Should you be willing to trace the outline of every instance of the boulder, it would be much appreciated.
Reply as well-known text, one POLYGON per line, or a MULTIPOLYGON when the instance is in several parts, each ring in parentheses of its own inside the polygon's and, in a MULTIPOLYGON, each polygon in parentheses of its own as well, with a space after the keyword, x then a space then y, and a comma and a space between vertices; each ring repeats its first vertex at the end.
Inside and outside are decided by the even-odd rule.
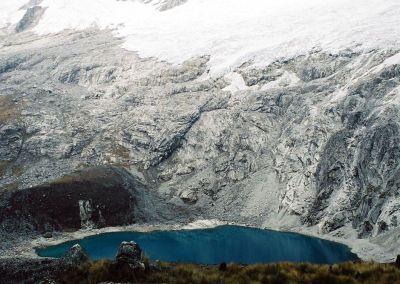
POLYGON ((227 269, 227 265, 224 261, 223 263, 220 263, 219 267, 219 271, 226 271, 227 269))
POLYGON ((44 239, 45 238, 52 238, 53 236, 52 232, 48 232, 50 231, 46 232, 43 234, 44 239))
POLYGON ((129 241, 131 242, 122 242, 118 250, 118 252, 116 256, 116 263, 120 265, 124 265, 127 264, 132 268, 144 268, 143 256, 142 251, 139 245, 133 241, 129 241))
POLYGON ((78 266, 85 262, 89 261, 89 257, 86 251, 78 244, 76 244, 67 251, 63 256, 60 261, 65 265, 70 266, 78 266))
POLYGON ((198 201, 198 197, 195 191, 191 189, 186 189, 182 191, 179 196, 183 202, 190 204, 194 204, 198 201))

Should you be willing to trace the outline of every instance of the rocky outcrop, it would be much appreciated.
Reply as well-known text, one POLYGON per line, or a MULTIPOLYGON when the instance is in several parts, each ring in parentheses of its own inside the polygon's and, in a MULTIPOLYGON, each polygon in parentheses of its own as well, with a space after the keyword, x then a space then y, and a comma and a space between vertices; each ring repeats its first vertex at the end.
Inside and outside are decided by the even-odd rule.
POLYGON ((36 230, 43 232, 57 230, 77 230, 83 228, 89 228, 130 224, 136 221, 134 212, 136 204, 135 191, 144 190, 127 172, 120 172, 110 167, 97 167, 79 171, 44 185, 1 194, 0 226, 6 230, 29 229, 36 230), (124 185, 125 181, 130 182, 124 185))
POLYGON ((33 27, 38 23, 45 10, 43 7, 39 6, 34 6, 32 7, 27 9, 25 14, 21 20, 19 22, 15 28, 16 32, 21 32, 33 27))
POLYGON ((88 261, 89 261, 89 257, 86 251, 78 244, 72 246, 62 257, 60 260, 63 265, 66 266, 74 266, 76 267, 88 261))
POLYGON ((140 268, 144 269, 145 268, 143 260, 143 253, 139 245, 133 241, 129 241, 131 242, 122 242, 119 247, 118 252, 116 256, 116 264, 121 266, 126 265, 134 269, 140 268))

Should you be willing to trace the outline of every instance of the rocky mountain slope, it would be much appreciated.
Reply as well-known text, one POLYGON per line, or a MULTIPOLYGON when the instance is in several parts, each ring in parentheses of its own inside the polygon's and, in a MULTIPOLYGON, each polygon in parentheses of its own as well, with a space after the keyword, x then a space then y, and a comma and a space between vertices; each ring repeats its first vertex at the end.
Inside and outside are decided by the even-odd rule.
MULTIPOLYGON (((0 40, 0 168, 1 212, 12 212, 18 195, 41 193, 44 184, 53 184, 74 172, 90 168, 102 173, 104 166, 112 166, 116 174, 112 177, 120 190, 121 198, 103 188, 99 195, 76 197, 70 205, 76 229, 87 225, 89 220, 82 210, 85 200, 108 208, 139 212, 131 222, 183 222, 201 219, 216 219, 289 230, 311 227, 319 233, 347 238, 354 237, 369 239, 396 253, 400 223, 400 126, 399 121, 400 99, 400 49, 394 47, 364 50, 344 49, 334 52, 316 48, 306 53, 273 60, 263 66, 249 59, 217 75, 212 72, 212 54, 200 54, 177 64, 141 56, 120 46, 126 43, 110 31, 95 27, 38 35, 34 29, 47 9, 36 4, 26 10, 20 21, 4 28, 0 40), (98 201, 103 196, 106 201, 98 201)), ((52 228, 61 228, 56 215, 44 222, 52 228)), ((22 206, 17 216, 31 215, 30 206, 22 206)), ((4 230, 8 219, 17 215, 9 213, 0 220, 4 230)), ((89 222, 93 228, 115 223, 89 222)), ((65 200, 58 198, 48 202, 55 206, 65 200)), ((129 211, 117 222, 125 225, 129 211)), ((76 179, 68 188, 75 188, 76 179)))

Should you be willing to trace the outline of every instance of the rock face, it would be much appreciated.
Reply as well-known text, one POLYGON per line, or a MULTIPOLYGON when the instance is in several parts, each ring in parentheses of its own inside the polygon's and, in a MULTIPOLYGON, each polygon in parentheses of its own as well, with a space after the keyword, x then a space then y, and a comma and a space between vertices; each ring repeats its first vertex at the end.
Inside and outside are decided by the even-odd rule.
POLYGON ((130 224, 136 221, 134 212, 136 204, 135 190, 143 190, 139 183, 135 182, 129 174, 124 171, 118 172, 118 169, 107 167, 98 167, 83 170, 43 185, 4 194, 1 198, 0 213, 0 223, 3 228, 10 230, 25 229, 29 228, 43 232, 55 230, 67 230, 85 228, 92 228, 130 224))
POLYGON ((122 265, 127 264, 131 267, 134 268, 144 268, 143 257, 142 251, 138 244, 133 241, 129 241, 131 242, 122 242, 118 250, 118 252, 116 256, 116 262, 118 265, 122 265))
POLYGON ((6 36, 7 42, 0 50, 0 185, 2 193, 2 225, 23 215, 29 225, 44 230, 47 225, 53 228, 75 228, 125 224, 135 221, 135 214, 141 221, 176 222, 213 218, 275 228, 286 228, 314 226, 319 233, 341 235, 350 231, 363 239, 394 233, 400 221, 400 144, 400 79, 399 50, 376 50, 369 52, 355 52, 346 50, 333 54, 317 51, 301 56, 276 61, 265 67, 257 67, 248 62, 220 77, 211 77, 208 72, 208 55, 197 57, 176 66, 149 58, 144 59, 119 47, 122 42, 106 32, 94 30, 71 31, 60 34, 37 36, 27 31, 6 36), (78 169, 98 166, 107 165, 124 170, 124 174, 107 174, 98 181, 96 176, 88 181, 50 182, 78 169), (144 186, 138 192, 129 182, 129 174, 144 186), (62 214, 54 213, 62 206, 62 214))
POLYGON ((43 7, 39 6, 34 6, 32 7, 27 9, 26 13, 20 21, 15 28, 16 32, 21 32, 26 30, 36 25, 43 14, 45 10, 43 7))

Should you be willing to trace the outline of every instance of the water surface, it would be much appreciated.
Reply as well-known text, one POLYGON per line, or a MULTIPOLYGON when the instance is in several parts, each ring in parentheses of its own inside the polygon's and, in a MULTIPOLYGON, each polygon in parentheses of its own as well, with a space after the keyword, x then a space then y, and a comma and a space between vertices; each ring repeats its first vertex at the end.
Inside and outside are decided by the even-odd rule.
POLYGON ((95 235, 78 240, 70 241, 56 245, 36 250, 39 256, 48 257, 61 257, 70 247, 78 243, 86 249, 91 259, 114 259, 119 246, 122 241, 135 241, 141 246, 146 256, 153 260, 176 262, 186 262, 202 264, 216 264, 224 262, 231 262, 247 264, 278 262, 282 261, 305 262, 330 264, 357 259, 356 255, 350 252, 349 248, 341 244, 299 234, 226 225, 210 229, 185 230, 173 231, 157 231, 144 233, 138 232, 118 232, 95 235))

